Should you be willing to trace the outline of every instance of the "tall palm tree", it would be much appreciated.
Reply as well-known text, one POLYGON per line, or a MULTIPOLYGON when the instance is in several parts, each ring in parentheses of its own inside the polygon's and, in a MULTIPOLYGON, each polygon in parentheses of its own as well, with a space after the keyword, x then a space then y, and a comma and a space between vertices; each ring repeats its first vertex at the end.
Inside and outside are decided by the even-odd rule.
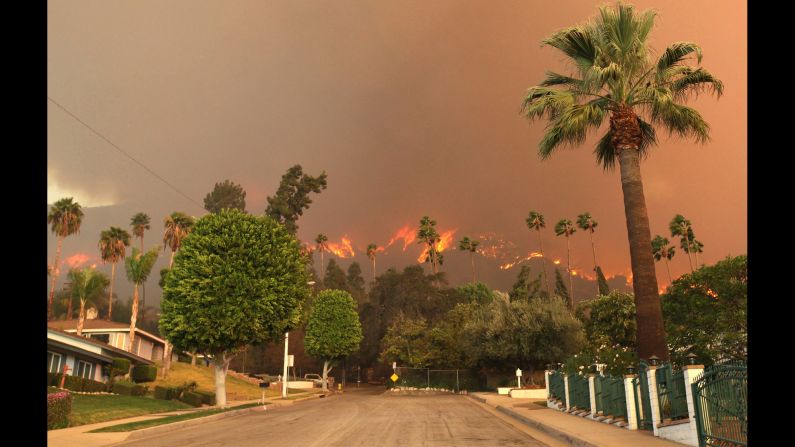
POLYGON ((561 219, 556 225, 554 229, 557 236, 561 236, 562 235, 566 237, 567 247, 567 269, 569 277, 569 286, 570 302, 573 309, 574 304, 574 293, 572 279, 572 275, 570 251, 570 237, 576 230, 570 220, 566 219, 561 219))
MULTIPOLYGON (((594 271, 596 271, 598 266, 596 258, 595 244, 594 241, 593 236, 595 229, 598 225, 598 223, 592 217, 589 212, 585 212, 585 213, 578 215, 577 226, 584 231, 588 231, 589 232, 592 248, 594 263, 594 271)), ((597 295, 599 294, 599 290, 598 281, 597 282, 597 295)))
POLYGON ((708 90, 721 96, 724 85, 705 69, 684 63, 693 55, 701 62, 701 48, 693 42, 677 42, 668 47, 655 62, 651 60, 647 41, 656 14, 653 10, 637 12, 629 5, 601 6, 599 16, 587 23, 559 31, 542 42, 559 50, 572 61, 576 72, 571 76, 548 72, 544 81, 538 86, 530 88, 523 102, 523 110, 529 120, 546 117, 550 122, 539 145, 540 158, 547 158, 558 148, 567 144, 578 145, 584 143, 588 130, 599 128, 608 116, 610 127, 598 143, 595 152, 597 161, 605 169, 614 168, 617 162, 620 168, 632 268, 638 332, 638 356, 646 360, 652 355, 665 359, 669 358, 656 280, 654 260, 651 251, 651 236, 640 171, 640 161, 656 142, 655 125, 683 137, 693 137, 700 142, 708 141, 709 126, 697 111, 683 104, 691 95, 708 90))
POLYGON ((693 236, 692 243, 692 249, 695 255, 696 262, 696 266, 700 268, 701 265, 698 254, 703 252, 703 250, 704 244, 697 240, 693 236))
MULTIPOLYGON (((138 212, 131 219, 130 225, 132 228, 133 237, 139 237, 141 245, 141 252, 144 252, 144 235, 145 231, 150 229, 151 218, 143 212, 138 212)), ((142 286, 142 307, 146 310, 146 295, 145 282, 142 286)), ((145 314, 142 314, 142 322, 143 320, 145 314)))
POLYGON ((536 230, 538 236, 539 248, 541 255, 543 273, 548 295, 552 297, 552 295, 546 271, 546 264, 544 256, 541 234, 540 233, 541 228, 545 228, 544 216, 538 212, 530 210, 526 223, 530 230, 536 230))
POLYGON ((321 233, 316 236, 315 241, 317 250, 320 254, 321 260, 320 271, 322 276, 324 264, 324 252, 328 250, 328 240, 327 236, 321 233))
POLYGON ((163 239, 164 251, 167 246, 172 251, 169 263, 169 270, 172 266, 175 253, 179 250, 183 239, 189 234, 195 221, 193 217, 187 215, 181 212, 174 212, 163 221, 165 226, 163 239))
POLYGON ((86 314, 86 304, 90 301, 98 299, 103 293, 105 289, 110 283, 106 275, 91 268, 85 268, 83 269, 71 269, 68 274, 71 284, 71 295, 78 299, 80 303, 80 308, 77 327, 77 335, 81 337, 86 314))
POLYGON ((665 259, 666 266, 670 284, 672 283, 672 279, 668 261, 672 259, 675 253, 675 247, 669 245, 669 240, 661 235, 656 235, 652 242, 652 253, 655 260, 658 261, 665 259))
POLYGON ((375 281, 375 268, 376 253, 378 248, 376 244, 372 243, 367 246, 367 248, 366 252, 368 259, 372 260, 373 278, 374 283, 375 281))
POLYGON ((133 347, 134 337, 138 312, 138 288, 148 277, 158 257, 159 246, 143 254, 136 248, 132 248, 132 255, 125 259, 126 272, 128 280, 134 284, 133 302, 131 311, 130 330, 128 341, 128 351, 133 352, 133 347))
POLYGON ((437 251, 436 247, 440 240, 439 235, 435 228, 436 221, 431 219, 427 216, 424 216, 421 220, 417 235, 418 243, 427 245, 427 256, 424 262, 430 262, 432 267, 433 274, 438 274, 437 267, 441 262, 439 254, 437 251))
POLYGON ((470 252, 471 265, 472 271, 472 282, 474 283, 476 280, 475 272, 474 255, 476 251, 480 241, 473 240, 465 236, 459 243, 459 250, 466 251, 470 252))
POLYGON ((113 286, 115 281, 115 270, 117 262, 124 259, 126 252, 126 247, 130 246, 130 235, 127 231, 117 227, 112 227, 108 230, 102 231, 100 235, 99 248, 102 261, 106 263, 110 262, 112 266, 109 297, 108 301, 109 305, 107 318, 110 322, 112 315, 113 286))
POLYGON ((691 270, 691 274, 694 270, 691 254, 692 250, 692 239, 694 239, 694 235, 690 221, 680 214, 677 214, 671 221, 669 224, 669 228, 672 237, 680 237, 680 246, 684 252, 688 254, 688 259, 691 270))
POLYGON ((51 273, 51 287, 48 304, 48 319, 52 319, 53 315, 52 309, 56 282, 59 275, 59 262, 63 239, 73 234, 78 233, 81 225, 84 214, 81 207, 78 202, 74 202, 72 197, 60 199, 51 206, 47 219, 52 231, 57 236, 57 244, 55 258, 51 273))

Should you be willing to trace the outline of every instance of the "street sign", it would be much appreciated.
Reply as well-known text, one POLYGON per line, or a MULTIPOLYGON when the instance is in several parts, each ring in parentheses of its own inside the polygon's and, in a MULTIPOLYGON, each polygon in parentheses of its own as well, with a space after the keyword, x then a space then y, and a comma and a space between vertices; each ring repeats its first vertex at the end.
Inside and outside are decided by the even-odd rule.
POLYGON ((392 366, 393 370, 396 369, 396 363, 394 360, 392 366))
POLYGON ((398 379, 400 377, 396 375, 398 374, 394 374, 389 378, 394 382, 396 382, 398 379))
POLYGON ((519 370, 518 367, 516 371, 516 376, 519 377, 523 376, 522 375, 522 372, 520 368, 519 370))
POLYGON ((294 367, 294 355, 288 355, 288 367, 294 367))

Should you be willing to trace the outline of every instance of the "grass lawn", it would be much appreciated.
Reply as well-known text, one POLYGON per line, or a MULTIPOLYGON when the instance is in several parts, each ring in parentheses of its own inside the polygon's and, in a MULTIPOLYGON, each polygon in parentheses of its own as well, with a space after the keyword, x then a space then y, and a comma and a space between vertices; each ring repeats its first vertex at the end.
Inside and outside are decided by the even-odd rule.
POLYGON ((126 432, 165 424, 207 416, 228 411, 243 409, 261 405, 256 402, 251 404, 246 404, 225 409, 220 409, 202 410, 190 413, 179 415, 168 416, 160 418, 110 426, 93 430, 88 433, 109 432, 126 432))
MULTIPOLYGON (((203 365, 190 366, 190 364, 179 362, 172 362, 172 366, 168 373, 168 377, 164 379, 159 377, 155 382, 147 383, 151 391, 156 386, 179 386, 187 382, 194 381, 198 384, 198 389, 204 391, 215 392, 215 374, 213 366, 207 367, 203 365)), ((262 391, 258 385, 227 375, 226 380, 226 384, 227 400, 249 400, 262 398, 262 391)), ((265 397, 272 397, 280 395, 280 391, 276 390, 265 389, 265 397)))
POLYGON ((148 397, 115 395, 86 395, 72 394, 73 400, 72 413, 70 426, 76 426, 154 413, 185 409, 194 407, 182 402, 160 400, 148 397))

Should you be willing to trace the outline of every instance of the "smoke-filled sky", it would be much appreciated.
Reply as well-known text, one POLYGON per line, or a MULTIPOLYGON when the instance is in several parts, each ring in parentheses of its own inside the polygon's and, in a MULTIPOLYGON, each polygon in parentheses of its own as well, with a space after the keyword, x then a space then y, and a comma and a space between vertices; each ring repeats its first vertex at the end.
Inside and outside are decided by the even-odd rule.
MULTIPOLYGON (((370 241, 385 246, 402 226, 416 227, 423 214, 436 219, 440 233, 454 229, 453 240, 491 234, 516 246, 499 260, 478 257, 478 275, 495 288, 508 289, 518 269, 499 270, 498 265, 538 249, 534 233, 528 231, 524 221, 531 208, 546 215, 545 248, 549 260, 566 260, 566 241, 552 232, 555 222, 589 211, 599 223, 595 236, 598 260, 607 276, 629 275, 629 252, 619 175, 599 169, 591 152, 600 133, 595 133, 579 148, 562 150, 548 161, 539 161, 537 150, 545 122, 528 123, 518 112, 524 92, 541 81, 546 70, 570 73, 561 53, 539 43, 557 30, 583 22, 597 13, 597 3, 586 1, 321 1, 48 1, 48 95, 192 199, 183 197, 92 133, 58 107, 48 102, 48 203, 69 195, 89 209, 81 235, 66 239, 62 259, 83 253, 96 260, 99 231, 112 225, 126 227, 135 211, 148 212, 154 222, 146 246, 162 239, 162 218, 177 209, 198 217, 206 213, 199 204, 215 183, 229 178, 245 187, 248 212, 261 214, 287 168, 300 163, 308 174, 328 173, 328 186, 299 221, 299 238, 308 242, 321 232, 337 243, 346 235, 368 278, 371 267, 363 251, 370 241)), ((747 252, 747 9, 744 1, 707 0, 683 2, 633 1, 639 9, 654 8, 659 12, 650 41, 657 54, 673 41, 695 41, 703 47, 703 65, 725 83, 725 95, 718 100, 706 94, 691 102, 711 125, 711 141, 702 145, 661 134, 660 143, 641 167, 652 232, 670 237, 667 223, 679 212, 692 221, 697 238, 704 243, 704 263, 747 252)), ((414 263, 422 248, 395 244, 377 258, 377 272, 414 263)), ((573 267, 592 275, 593 260, 588 236, 580 230, 571 241, 573 267)), ((444 269, 454 285, 469 279, 469 257, 448 249, 444 269)), ((670 266, 674 277, 690 270, 685 253, 677 253, 670 266)), ((657 264, 660 287, 669 282, 664 264, 657 264)), ((122 273, 116 281, 121 296, 130 292, 122 273)), ((55 237, 49 234, 48 264, 54 256, 55 237)), ((157 289, 155 277, 147 290, 157 289)))

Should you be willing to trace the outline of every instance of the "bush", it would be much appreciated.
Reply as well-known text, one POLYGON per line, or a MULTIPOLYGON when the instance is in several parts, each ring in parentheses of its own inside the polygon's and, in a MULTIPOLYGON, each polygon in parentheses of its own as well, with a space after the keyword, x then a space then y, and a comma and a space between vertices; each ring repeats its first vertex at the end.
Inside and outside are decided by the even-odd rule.
POLYGON ((89 379, 83 379, 83 382, 81 391, 86 392, 103 392, 107 391, 107 385, 101 382, 89 379))
POLYGON ((201 394, 189 391, 185 391, 180 400, 191 405, 195 407, 200 407, 203 402, 203 397, 201 394))
POLYGON ((138 383, 145 382, 151 382, 156 380, 157 372, 157 368, 153 365, 146 365, 142 364, 134 367, 132 370, 131 376, 134 381, 138 383))
POLYGON ((202 402, 208 405, 214 406, 216 403, 216 395, 214 392, 197 390, 193 392, 202 396, 202 402))
POLYGON ((61 373, 47 373, 48 380, 47 381, 47 385, 50 386, 59 386, 60 384, 61 373))
POLYGON ((47 424, 48 430, 68 427, 71 414, 72 404, 72 395, 65 391, 56 393, 48 394, 47 399, 47 424))
POLYGON ((154 398, 164 400, 170 400, 176 398, 179 390, 171 387, 155 386, 154 391, 154 398))
POLYGON ((117 381, 112 385, 113 392, 122 395, 141 396, 145 395, 147 390, 148 390, 148 386, 141 385, 137 385, 129 381, 117 381))
POLYGON ((113 362, 111 370, 111 378, 120 375, 126 375, 130 370, 130 364, 131 366, 130 360, 123 358, 113 358, 113 362))
MULTIPOLYGON (((84 378, 70 375, 66 375, 64 382, 63 388, 74 391, 82 391, 84 378)), ((60 385, 60 379, 59 377, 57 385, 60 385)))

